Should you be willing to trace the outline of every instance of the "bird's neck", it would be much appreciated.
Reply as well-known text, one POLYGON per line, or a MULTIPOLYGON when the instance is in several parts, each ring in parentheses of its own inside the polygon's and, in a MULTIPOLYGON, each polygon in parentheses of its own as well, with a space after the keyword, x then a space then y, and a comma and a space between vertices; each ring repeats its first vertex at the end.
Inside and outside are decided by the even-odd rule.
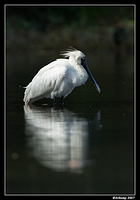
POLYGON ((77 65, 77 61, 76 63, 75 59, 72 59, 74 58, 70 56, 69 59, 70 64, 73 66, 77 65))
POLYGON ((77 83, 78 85, 76 86, 79 86, 83 84, 87 81, 88 77, 88 75, 86 71, 83 67, 79 65, 75 65, 75 67, 77 74, 77 83))
POLYGON ((74 57, 70 57, 69 60, 69 61, 71 65, 72 66, 73 66, 77 73, 80 75, 83 73, 82 67, 76 62, 78 61, 74 61, 76 60, 72 58, 74 57))
POLYGON ((81 65, 77 64, 77 62, 75 61, 76 60, 70 57, 69 60, 70 64, 73 66, 76 71, 76 76, 75 76, 77 84, 77 86, 84 84, 88 78, 88 75, 86 71, 81 65))

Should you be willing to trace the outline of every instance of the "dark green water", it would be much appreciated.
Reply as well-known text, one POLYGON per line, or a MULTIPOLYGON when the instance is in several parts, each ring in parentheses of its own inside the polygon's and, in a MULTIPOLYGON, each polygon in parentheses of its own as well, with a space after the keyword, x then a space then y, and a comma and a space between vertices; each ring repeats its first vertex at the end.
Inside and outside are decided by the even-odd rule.
POLYGON ((134 194, 134 111, 133 107, 134 69, 134 60, 132 54, 123 54, 119 55, 114 52, 94 52, 93 54, 85 52, 88 65, 94 77, 101 89, 101 94, 97 93, 91 80, 89 78, 85 85, 76 88, 65 100, 64 109, 61 109, 59 101, 55 109, 51 100, 44 100, 31 107, 24 107, 23 98, 24 91, 23 87, 27 85, 40 68, 59 57, 59 52, 50 52, 45 52, 30 54, 28 52, 20 53, 15 52, 7 54, 6 72, 7 76, 7 86, 6 90, 7 100, 7 110, 6 139, 5 143, 6 147, 6 193, 9 194, 113 194, 134 194))

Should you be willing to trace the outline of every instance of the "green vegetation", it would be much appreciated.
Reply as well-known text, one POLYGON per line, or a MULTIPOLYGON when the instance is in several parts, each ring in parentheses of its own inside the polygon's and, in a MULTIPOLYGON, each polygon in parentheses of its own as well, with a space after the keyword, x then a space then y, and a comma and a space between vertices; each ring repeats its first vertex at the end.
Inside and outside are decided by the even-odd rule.
POLYGON ((27 44, 29 49, 47 49, 60 47, 61 49, 65 48, 69 45, 76 47, 81 47, 86 45, 88 48, 113 47, 113 33, 117 25, 121 22, 125 28, 128 34, 128 46, 131 46, 133 44, 134 10, 134 6, 88 6, 90 7, 82 6, 6 6, 6 33, 7 49, 11 50, 14 48, 24 49, 27 44))

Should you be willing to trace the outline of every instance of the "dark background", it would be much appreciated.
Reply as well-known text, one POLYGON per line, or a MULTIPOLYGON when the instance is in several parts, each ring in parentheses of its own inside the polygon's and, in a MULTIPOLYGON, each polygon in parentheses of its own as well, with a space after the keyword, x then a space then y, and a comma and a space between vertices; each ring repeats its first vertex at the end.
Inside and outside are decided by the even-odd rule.
POLYGON ((117 36, 123 45, 124 44, 129 48, 131 48, 133 44, 134 12, 134 6, 6 6, 7 48, 11 50, 13 46, 23 50, 25 42, 27 42, 29 50, 33 50, 35 48, 44 49, 42 50, 57 48, 65 48, 69 45, 74 46, 75 48, 87 46, 87 48, 91 48, 96 50, 98 48, 111 48, 117 43, 115 38, 115 34, 117 30, 117 36))

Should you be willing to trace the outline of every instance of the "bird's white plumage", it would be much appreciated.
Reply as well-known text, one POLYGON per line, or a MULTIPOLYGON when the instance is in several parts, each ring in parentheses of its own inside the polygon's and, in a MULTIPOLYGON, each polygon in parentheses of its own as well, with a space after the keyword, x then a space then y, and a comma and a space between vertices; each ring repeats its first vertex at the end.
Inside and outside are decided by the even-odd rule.
POLYGON ((64 98, 76 87, 81 85, 85 83, 88 77, 88 75, 86 71, 82 65, 81 64, 81 58, 85 57, 85 56, 81 51, 75 50, 71 50, 73 51, 67 51, 62 54, 65 58, 68 57, 68 59, 56 59, 58 60, 52 62, 39 70, 39 71, 32 80, 27 86, 24 95, 24 102, 27 103, 32 103, 35 101, 45 97, 48 98, 54 99, 56 97, 61 97, 63 96, 64 98))

